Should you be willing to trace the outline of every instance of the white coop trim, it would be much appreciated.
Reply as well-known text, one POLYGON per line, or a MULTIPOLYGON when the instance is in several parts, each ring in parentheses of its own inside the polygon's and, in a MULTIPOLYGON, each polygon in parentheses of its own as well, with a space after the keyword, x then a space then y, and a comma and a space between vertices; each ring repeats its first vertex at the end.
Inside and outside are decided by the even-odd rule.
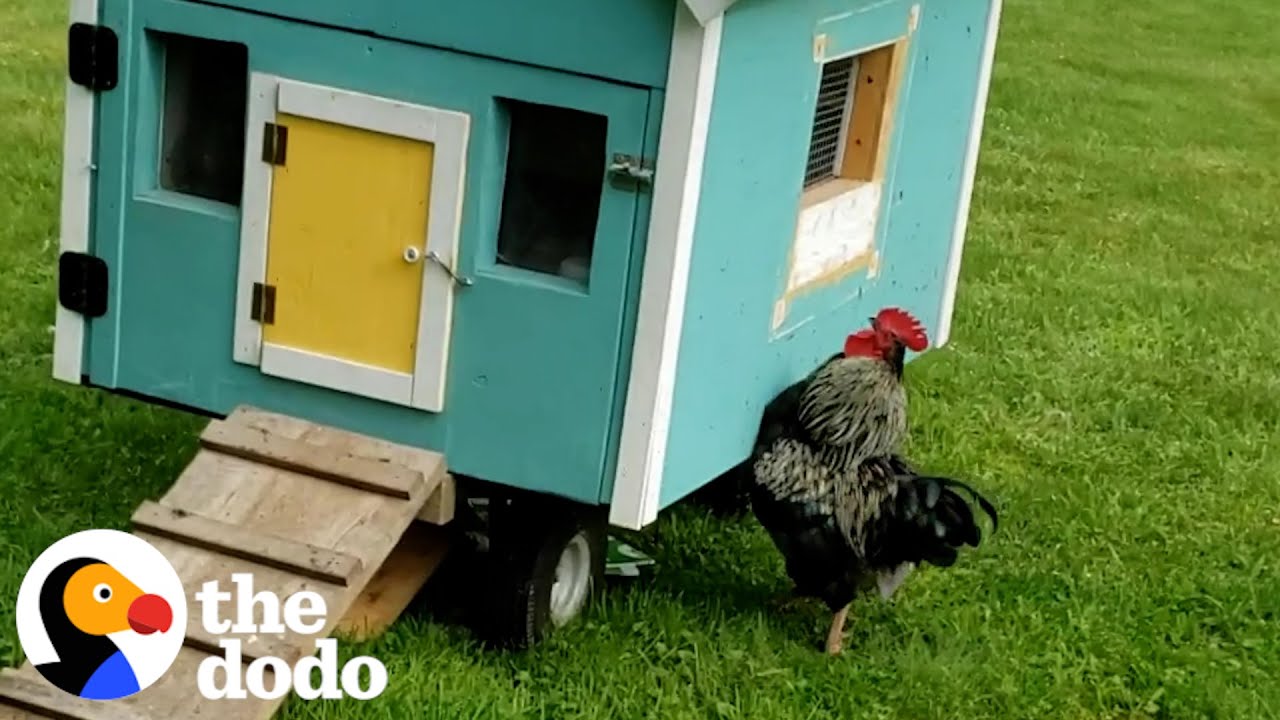
POLYGON ((677 5, 671 60, 656 163, 656 175, 631 366, 609 522, 622 528, 639 529, 656 519, 674 395, 678 355, 713 94, 720 51, 721 23, 719 16, 702 26, 687 6, 677 5))
MULTIPOLYGON (((94 92, 77 84, 68 78, 65 85, 65 118, 63 148, 59 251, 85 253, 89 251, 91 201, 93 177, 94 92)), ((56 380, 79 384, 84 373, 85 318, 63 307, 59 302, 56 306, 53 358, 53 376, 56 380)), ((97 24, 98 20, 98 0, 70 0, 69 23, 97 24)))
POLYGON ((718 20, 723 14, 736 0, 684 0, 684 3, 700 25, 706 26, 713 20, 718 20))

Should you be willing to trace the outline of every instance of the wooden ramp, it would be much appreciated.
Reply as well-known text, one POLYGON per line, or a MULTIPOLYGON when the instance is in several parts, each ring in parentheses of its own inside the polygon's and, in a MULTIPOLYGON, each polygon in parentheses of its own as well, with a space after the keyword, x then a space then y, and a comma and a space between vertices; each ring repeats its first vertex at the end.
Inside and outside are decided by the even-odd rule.
MULTIPOLYGON (((376 635, 398 617, 442 558, 445 548, 440 526, 453 518, 453 484, 441 455, 242 406, 223 421, 212 421, 202 434, 200 450, 170 490, 157 502, 146 502, 133 514, 133 534, 155 545, 174 566, 187 591, 188 623, 185 645, 173 666, 160 681, 131 698, 109 702, 82 701, 52 688, 31 665, 0 671, 0 720, 48 718, 67 720, 172 720, 180 718, 268 719, 291 693, 277 700, 205 700, 196 689, 196 669, 209 654, 223 655, 216 638, 203 629, 195 594, 204 582, 217 579, 222 590, 231 590, 231 573, 252 572, 255 591, 268 590, 283 598, 302 589, 318 592, 327 603, 328 622, 317 635, 226 635, 241 639, 245 665, 264 654, 283 658, 291 664, 316 651, 315 640, 334 634, 361 637, 376 635)), ((264 685, 275 686, 269 672, 264 685)))

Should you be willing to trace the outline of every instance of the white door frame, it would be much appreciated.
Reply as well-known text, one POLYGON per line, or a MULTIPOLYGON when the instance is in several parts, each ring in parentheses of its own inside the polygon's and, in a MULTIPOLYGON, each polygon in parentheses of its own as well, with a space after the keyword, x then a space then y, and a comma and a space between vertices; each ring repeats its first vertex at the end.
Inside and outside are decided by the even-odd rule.
POLYGON ((275 122, 277 112, 428 142, 434 145, 428 224, 423 257, 433 252, 450 268, 456 267, 465 179, 465 156, 471 118, 466 114, 292 80, 270 74, 251 73, 247 116, 239 268, 237 281, 233 360, 258 367, 264 373, 434 412, 443 410, 454 293, 453 279, 446 270, 422 259, 423 281, 414 371, 408 374, 264 342, 261 324, 250 317, 254 283, 265 283, 273 166, 260 158, 265 124, 275 122))

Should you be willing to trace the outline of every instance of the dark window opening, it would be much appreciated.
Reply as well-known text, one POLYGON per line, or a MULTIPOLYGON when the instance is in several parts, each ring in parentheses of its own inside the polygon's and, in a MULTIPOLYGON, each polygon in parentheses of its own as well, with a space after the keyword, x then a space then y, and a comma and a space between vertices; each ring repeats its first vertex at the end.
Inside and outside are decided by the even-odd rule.
POLYGON ((179 35, 161 35, 164 61, 159 184, 164 189, 234 205, 240 205, 243 179, 248 72, 248 55, 246 45, 179 35))
POLYGON ((497 245, 497 260, 501 264, 564 277, 586 284, 592 257, 606 169, 607 117, 570 109, 506 100, 502 101, 509 125, 506 172, 497 245))

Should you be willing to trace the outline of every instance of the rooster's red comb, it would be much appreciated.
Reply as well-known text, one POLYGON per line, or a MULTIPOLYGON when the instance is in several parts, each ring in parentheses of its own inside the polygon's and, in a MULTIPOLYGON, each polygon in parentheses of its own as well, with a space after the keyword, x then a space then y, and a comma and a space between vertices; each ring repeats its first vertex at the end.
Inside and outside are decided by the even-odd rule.
POLYGON ((879 329, 890 332, 896 336, 911 350, 915 352, 922 352, 928 345, 928 340, 926 332, 918 320, 906 311, 896 307, 890 307, 880 311, 874 319, 874 323, 879 329))

